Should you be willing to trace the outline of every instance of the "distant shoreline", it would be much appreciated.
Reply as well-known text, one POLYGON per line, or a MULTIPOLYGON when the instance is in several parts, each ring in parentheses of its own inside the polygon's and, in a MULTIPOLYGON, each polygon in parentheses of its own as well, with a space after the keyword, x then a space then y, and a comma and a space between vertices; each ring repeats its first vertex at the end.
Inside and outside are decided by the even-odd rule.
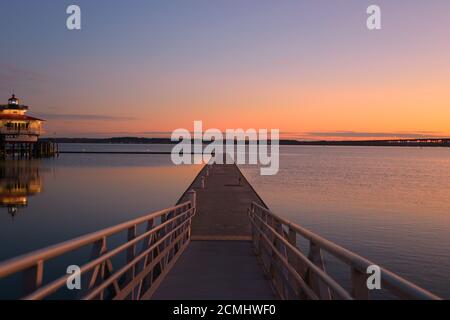
MULTIPOLYGON (((368 140, 328 141, 304 141, 283 139, 279 141, 279 144, 284 146, 288 145, 295 146, 375 146, 398 147, 450 147, 450 138, 431 138, 427 139, 423 138, 421 139, 372 140, 368 140)), ((128 137, 114 137, 112 138, 41 138, 42 141, 50 141, 58 143, 97 144, 171 144, 175 145, 179 142, 172 142, 169 138, 150 138, 128 137)), ((204 145, 210 143, 209 141, 204 141, 204 145)))

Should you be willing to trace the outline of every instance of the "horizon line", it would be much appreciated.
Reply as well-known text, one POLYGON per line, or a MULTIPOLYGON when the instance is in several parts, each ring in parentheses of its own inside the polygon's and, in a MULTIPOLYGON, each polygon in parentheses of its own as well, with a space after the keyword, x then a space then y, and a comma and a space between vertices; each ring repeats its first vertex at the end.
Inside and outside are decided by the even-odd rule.
MULTIPOLYGON (((405 138, 379 139, 351 139, 347 140, 331 139, 302 139, 284 138, 280 138, 279 141, 296 142, 367 142, 400 141, 410 141, 433 140, 433 141, 440 140, 450 140, 450 136, 428 136, 426 137, 405 138)), ((43 136, 42 139, 50 140, 54 139, 55 140, 102 140, 125 139, 155 140, 166 140, 170 142, 179 142, 177 141, 172 141, 170 137, 154 137, 132 136, 121 136, 99 137, 57 137, 43 136)), ((207 142, 212 142, 212 140, 207 140, 203 139, 200 141, 207 142)), ((265 141, 265 139, 250 140, 253 141, 265 141)), ((200 139, 190 139, 193 141, 197 141, 200 139)), ((227 139, 216 140, 219 141, 224 141, 227 139)), ((273 140, 268 138, 267 140, 273 140)), ((249 141, 247 138, 245 141, 249 141)))

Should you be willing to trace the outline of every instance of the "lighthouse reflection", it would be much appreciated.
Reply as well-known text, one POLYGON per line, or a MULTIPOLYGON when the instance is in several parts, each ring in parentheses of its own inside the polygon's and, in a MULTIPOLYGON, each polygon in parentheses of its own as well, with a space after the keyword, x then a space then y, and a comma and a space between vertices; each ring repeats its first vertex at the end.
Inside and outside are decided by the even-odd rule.
POLYGON ((28 206, 29 197, 36 195, 42 191, 42 180, 39 173, 39 161, 21 160, 4 160, 0 162, 0 207, 6 209, 9 214, 13 217, 19 213, 24 208, 28 206))

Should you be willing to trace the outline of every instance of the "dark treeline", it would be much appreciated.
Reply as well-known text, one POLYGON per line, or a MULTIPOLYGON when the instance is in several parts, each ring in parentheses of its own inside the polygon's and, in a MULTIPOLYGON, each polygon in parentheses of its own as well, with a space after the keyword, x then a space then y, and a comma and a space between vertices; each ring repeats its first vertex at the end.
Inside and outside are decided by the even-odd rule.
MULTIPOLYGON (((280 145, 298 145, 321 146, 394 146, 417 147, 450 147, 450 138, 432 138, 428 139, 407 139, 387 140, 341 141, 310 141, 288 140, 280 140, 280 145)), ((167 138, 155 138, 133 137, 113 137, 111 138, 42 138, 41 141, 49 141, 59 143, 90 143, 113 144, 176 144, 179 142, 174 142, 167 138)), ((204 143, 210 143, 210 141, 204 141, 204 143)))

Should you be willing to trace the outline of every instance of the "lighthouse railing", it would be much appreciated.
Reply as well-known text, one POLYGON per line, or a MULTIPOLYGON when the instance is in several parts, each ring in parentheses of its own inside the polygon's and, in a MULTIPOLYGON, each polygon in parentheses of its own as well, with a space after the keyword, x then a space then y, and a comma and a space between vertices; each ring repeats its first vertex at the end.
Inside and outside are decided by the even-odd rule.
POLYGON ((29 129, 23 128, 5 127, 1 127, 0 130, 0 134, 12 134, 10 135, 19 134, 25 134, 40 135, 42 131, 40 129, 32 128, 27 128, 29 129))

